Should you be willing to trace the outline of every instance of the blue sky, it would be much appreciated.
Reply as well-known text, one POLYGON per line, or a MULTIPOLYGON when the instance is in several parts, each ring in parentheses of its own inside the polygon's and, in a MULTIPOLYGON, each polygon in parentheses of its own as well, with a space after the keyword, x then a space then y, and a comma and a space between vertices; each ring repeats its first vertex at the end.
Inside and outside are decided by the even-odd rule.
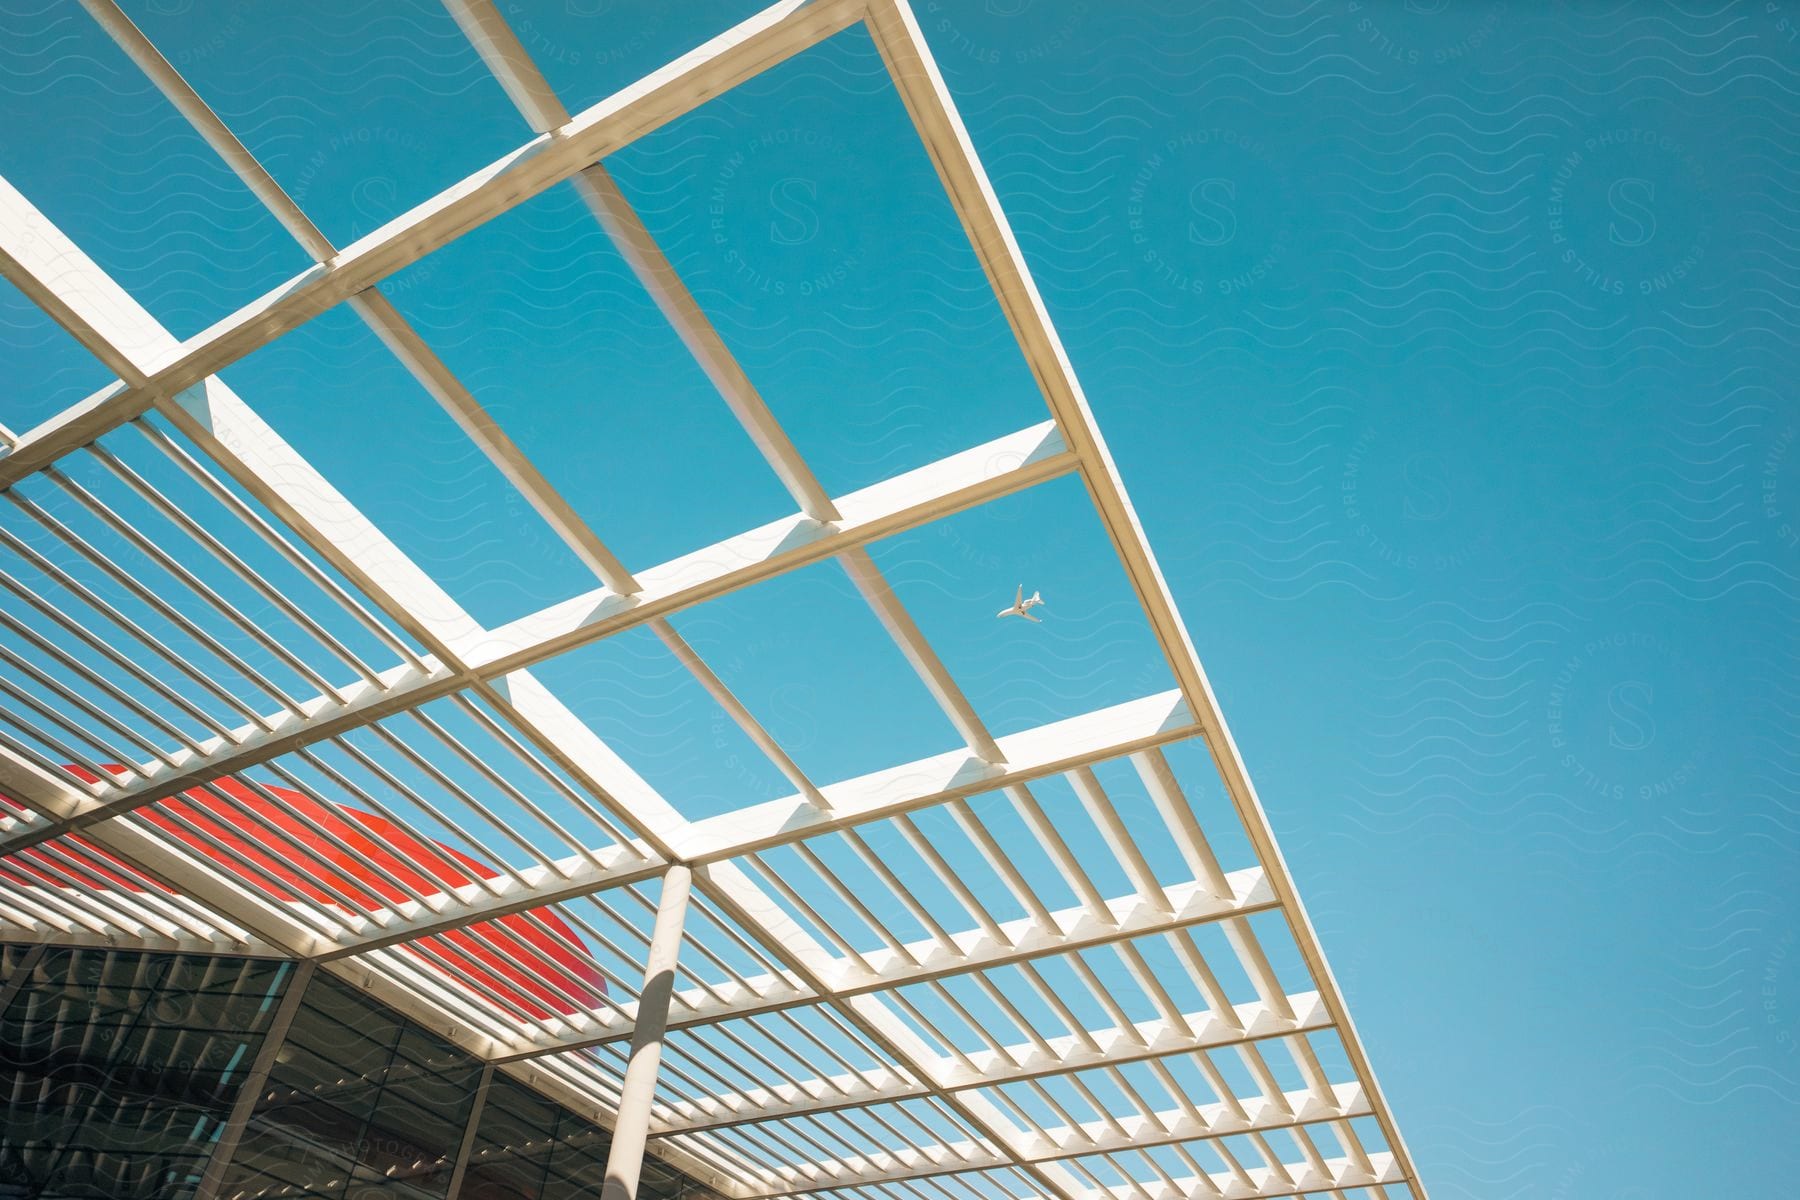
MULTIPOLYGON (((1800 809, 1794 798, 1800 486, 1794 268, 1800 266, 1799 9, 1350 2, 1100 6, 1089 0, 919 1, 918 14, 1027 255, 1230 719, 1414 1154, 1434 1196, 1659 1196, 1762 1186, 1800 1170, 1800 809)), ((632 146, 607 162, 830 491, 853 489, 1046 418, 1042 402, 867 36, 852 30, 632 146)), ((383 289, 629 565, 647 566, 789 512, 792 505, 575 197, 558 187, 396 276, 383 289)), ((125 6, 325 232, 341 245, 517 145, 528 131, 436 5, 140 0, 125 6)), ((303 254, 75 6, 9 0, 0 171, 180 337, 191 335, 307 266, 303 254)), ((505 622, 592 585, 583 570, 350 313, 334 311, 226 371, 234 387, 484 623, 505 622)), ((874 553, 983 716, 1002 734, 1169 686, 1081 488, 1068 479, 880 545, 874 553), (1049 599, 1042 628, 990 622, 1020 580, 1049 599)), ((837 780, 955 740, 836 568, 819 567, 700 608, 676 623, 815 779, 837 780), (895 735, 867 728, 874 694, 895 735)), ((547 663, 539 674, 683 810, 698 815, 785 792, 647 636, 629 635, 547 663)), ((506 0, 502 7, 572 110, 596 100, 752 11, 751 4, 506 0)), ((0 421, 24 429, 104 384, 105 371, 10 290, 0 297, 9 367, 0 421)))

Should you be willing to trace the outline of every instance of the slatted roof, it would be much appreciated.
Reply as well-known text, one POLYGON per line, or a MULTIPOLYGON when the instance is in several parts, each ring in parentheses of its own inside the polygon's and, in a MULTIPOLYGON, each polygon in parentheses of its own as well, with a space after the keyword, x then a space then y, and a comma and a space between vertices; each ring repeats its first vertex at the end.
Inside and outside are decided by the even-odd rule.
POLYGON ((780 1196, 1129 1198, 1424 1195, 1231 737, 1062 346, 914 16, 903 0, 780 2, 585 112, 567 112, 490 0, 446 1, 532 135, 505 157, 346 247, 334 247, 112 0, 82 3, 318 264, 193 338, 177 340, 13 187, 0 180, 0 271, 117 375, 116 382, 36 428, 3 432, 0 600, 0 937, 222 951, 313 959, 534 1087, 606 1122, 617 1105, 663 872, 686 863, 693 877, 649 1151, 733 1200, 780 1196), (859 23, 874 40, 1042 392, 1047 420, 848 494, 827 494, 600 160, 730 88, 859 23), (792 498, 793 514, 660 564, 622 563, 380 291, 381 281, 550 187, 573 185, 792 498), (368 326, 594 575, 592 589, 494 629, 478 624, 217 373, 339 304, 368 326), (870 549, 879 541, 1064 477, 1080 480, 1178 687, 1024 732, 994 736, 901 602, 870 549), (821 563, 844 573, 964 743, 846 781, 811 780, 674 626, 673 618, 709 601, 821 563), (791 786, 790 796, 698 818, 681 814, 532 673, 538 665, 640 628, 652 633, 791 786))

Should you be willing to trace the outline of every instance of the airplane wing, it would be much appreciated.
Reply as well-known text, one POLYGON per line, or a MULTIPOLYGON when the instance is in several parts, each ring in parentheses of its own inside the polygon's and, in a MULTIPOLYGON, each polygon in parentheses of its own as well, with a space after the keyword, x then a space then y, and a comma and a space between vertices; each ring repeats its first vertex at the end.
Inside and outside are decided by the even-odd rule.
POLYGON ((1016 608, 1022 607, 1023 597, 1022 584, 1020 584, 1016 592, 1014 606, 1016 608))
POLYGON ((1042 623, 1042 619, 1025 610, 1020 610, 1018 615, 1034 623, 1042 623))

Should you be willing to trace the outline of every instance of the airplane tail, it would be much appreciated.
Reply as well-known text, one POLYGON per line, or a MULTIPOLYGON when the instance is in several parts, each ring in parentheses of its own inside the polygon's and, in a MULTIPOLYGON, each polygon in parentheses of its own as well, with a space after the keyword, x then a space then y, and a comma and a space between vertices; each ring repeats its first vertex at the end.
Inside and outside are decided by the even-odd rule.
POLYGON ((1034 590, 1034 592, 1027 602, 1033 604, 1040 604, 1044 603, 1041 598, 1041 595, 1038 591, 1034 590))

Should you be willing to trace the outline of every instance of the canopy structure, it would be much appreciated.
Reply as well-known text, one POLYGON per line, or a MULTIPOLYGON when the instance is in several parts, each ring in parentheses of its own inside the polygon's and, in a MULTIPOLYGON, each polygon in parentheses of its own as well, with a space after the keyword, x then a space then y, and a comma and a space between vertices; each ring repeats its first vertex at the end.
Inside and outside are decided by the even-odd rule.
POLYGON ((490 0, 446 3, 534 135, 512 153, 346 247, 334 247, 112 0, 82 3, 318 264, 192 339, 175 339, 12 186, 0 180, 0 272, 116 373, 116 382, 38 427, 4 434, 0 486, 31 537, 0 529, 0 655, 0 939, 298 959, 365 991, 498 1070, 614 1130, 610 1189, 633 1192, 637 1146, 730 1200, 796 1195, 1081 1200, 1424 1194, 1200 663, 989 181, 906 0, 785 0, 587 110, 570 115, 490 0), (1048 405, 1048 420, 849 494, 828 495, 604 167, 602 158, 771 67, 860 23, 874 40, 1048 405), (625 564, 556 490, 381 292, 381 281, 550 187, 572 182, 794 501, 793 515, 660 564, 625 564), (218 372, 338 304, 372 329, 595 576, 593 589, 498 628, 484 628, 219 378, 218 372), (1178 688, 1005 737, 992 735, 869 553, 877 541, 1064 476, 1083 483, 1178 688), (842 569, 966 744, 835 783, 809 778, 676 629, 672 619, 702 603, 827 560, 842 569), (646 626, 791 784, 792 796, 694 820, 681 814, 532 674, 539 663, 646 626), (1200 819, 1199 793, 1218 792, 1229 832, 1200 819), (240 595, 281 615, 252 621, 240 595), (157 577, 119 565, 120 544, 157 577))

